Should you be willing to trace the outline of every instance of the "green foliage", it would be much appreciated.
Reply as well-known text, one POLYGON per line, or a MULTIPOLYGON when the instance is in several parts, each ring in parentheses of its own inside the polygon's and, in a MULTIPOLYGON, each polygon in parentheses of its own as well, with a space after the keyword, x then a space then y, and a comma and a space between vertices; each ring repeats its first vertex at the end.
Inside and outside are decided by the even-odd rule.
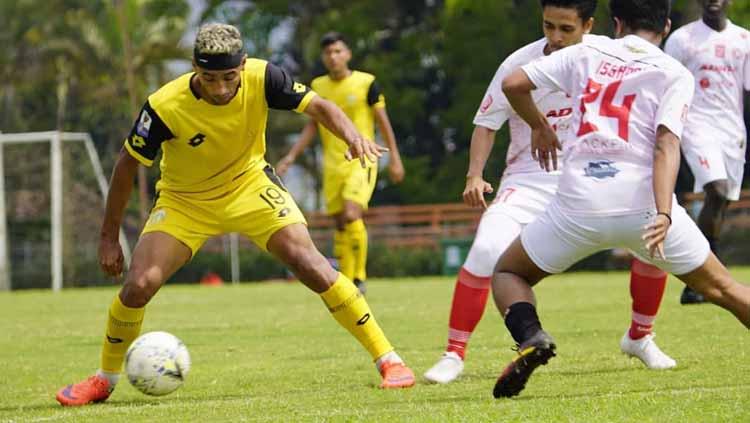
POLYGON ((369 278, 382 277, 400 277, 434 275, 440 275, 442 267, 442 254, 435 250, 422 248, 390 248, 383 244, 374 244, 369 247, 368 261, 367 268, 369 278))

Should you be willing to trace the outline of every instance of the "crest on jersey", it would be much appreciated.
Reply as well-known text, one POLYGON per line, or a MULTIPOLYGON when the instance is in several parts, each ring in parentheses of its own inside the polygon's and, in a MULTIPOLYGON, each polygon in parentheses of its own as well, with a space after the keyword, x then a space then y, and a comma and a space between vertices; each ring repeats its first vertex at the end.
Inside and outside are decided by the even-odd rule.
POLYGON ((601 161, 589 162, 588 166, 584 170, 585 176, 594 178, 599 179, 603 179, 609 177, 613 178, 621 171, 613 166, 614 162, 607 160, 599 160, 601 161))
POLYGON ((715 45, 715 56, 718 58, 725 58, 726 54, 726 46, 722 44, 717 44, 719 45, 715 45))
POLYGON ((136 128, 136 133, 141 136, 147 138, 149 134, 150 128, 152 123, 152 119, 147 111, 143 110, 141 114, 138 122, 136 128))

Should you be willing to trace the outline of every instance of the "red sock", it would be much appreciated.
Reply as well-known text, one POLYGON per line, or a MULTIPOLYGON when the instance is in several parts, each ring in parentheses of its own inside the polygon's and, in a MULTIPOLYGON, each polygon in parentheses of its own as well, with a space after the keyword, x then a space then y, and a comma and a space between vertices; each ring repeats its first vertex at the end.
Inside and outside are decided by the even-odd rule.
POLYGON ((470 337, 483 315, 490 288, 490 277, 480 277, 472 274, 462 267, 459 272, 454 292, 449 324, 449 337, 446 351, 456 353, 464 360, 467 345, 470 337))
POLYGON ((634 258, 631 263, 631 271, 630 290, 632 301, 632 319, 629 333, 630 339, 639 339, 651 333, 654 321, 658 312, 665 288, 667 279, 667 273, 652 265, 644 263, 634 258))

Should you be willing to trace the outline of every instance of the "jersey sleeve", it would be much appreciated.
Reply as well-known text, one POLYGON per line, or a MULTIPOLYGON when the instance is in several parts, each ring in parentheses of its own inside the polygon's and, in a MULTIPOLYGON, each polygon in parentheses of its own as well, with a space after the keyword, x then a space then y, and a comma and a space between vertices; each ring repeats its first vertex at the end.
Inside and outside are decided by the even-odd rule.
POLYGON ((142 108, 134 125, 125 141, 124 145, 129 154, 135 158, 141 163, 146 166, 151 166, 163 142, 168 140, 174 138, 174 135, 147 101, 142 108))
POLYGON ((656 115, 654 131, 656 131, 660 125, 663 125, 678 137, 682 138, 684 126, 694 93, 694 78, 686 69, 673 83, 669 84, 661 99, 656 115))
POLYGON ((672 34, 667 40, 664 49, 665 53, 684 64, 681 43, 679 38, 679 34, 672 34))
POLYGON ((482 101, 476 113, 473 121, 474 125, 484 127, 493 130, 499 130, 512 114, 512 108, 502 90, 502 82, 512 71, 511 67, 504 63, 497 70, 485 93, 482 101))
POLYGON ((265 76, 265 95, 267 103, 270 108, 282 110, 293 110, 299 113, 303 112, 316 93, 304 84, 295 81, 286 71, 268 62, 266 69, 265 76))
POLYGON ((373 80, 368 90, 367 97, 367 102, 369 106, 377 108, 385 108, 385 98, 380 89, 379 85, 376 80, 373 80))
POLYGON ((578 79, 575 75, 579 65, 585 53, 581 44, 568 47, 529 63, 521 67, 531 82, 535 85, 537 89, 543 88, 553 91, 562 91, 571 95, 575 90, 575 84, 578 79))

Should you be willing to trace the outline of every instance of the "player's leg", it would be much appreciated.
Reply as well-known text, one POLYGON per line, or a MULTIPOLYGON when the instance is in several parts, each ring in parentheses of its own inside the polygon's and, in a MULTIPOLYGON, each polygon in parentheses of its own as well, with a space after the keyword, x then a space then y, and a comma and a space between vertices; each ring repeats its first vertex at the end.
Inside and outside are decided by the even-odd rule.
MULTIPOLYGON (((707 300, 726 309, 731 312, 746 326, 750 329, 750 287, 736 282, 723 265, 710 250, 708 243, 697 226, 680 205, 674 205, 672 212, 672 224, 664 241, 664 251, 666 259, 650 259, 639 235, 630 240, 629 248, 644 261, 648 261, 675 275, 693 289, 704 296, 707 300)), ((651 219, 646 219, 640 223, 642 227, 651 219)))
POLYGON ((654 341, 653 326, 665 289, 667 278, 667 273, 655 266, 643 262, 637 259, 633 259, 631 265, 630 290, 632 301, 632 311, 631 326, 625 333, 620 342, 621 349, 624 353, 639 358, 649 369, 667 369, 675 366, 676 362, 659 348, 654 341))
MULTIPOLYGON (((708 241, 711 249, 717 256, 719 253, 719 241, 721 230, 729 200, 727 197, 729 187, 727 178, 710 182, 705 185, 703 189, 705 193, 704 203, 697 220, 698 226, 708 241)), ((696 304, 705 302, 706 300, 701 294, 686 286, 681 296, 681 304, 696 304)))
POLYGON ((437 383, 448 383, 456 379, 463 370, 466 351, 470 338, 483 315, 488 297, 493 269, 502 253, 521 232, 522 224, 504 212, 502 203, 495 202, 484 213, 478 227, 476 235, 466 259, 457 276, 453 296, 449 318, 448 340, 446 349, 440 360, 424 374, 426 380, 437 383))
POLYGON ((750 286, 742 284, 733 279, 729 272, 713 253, 710 253, 703 265, 688 273, 676 276, 690 287, 704 296, 706 300, 729 311, 746 327, 750 330, 750 286))
POLYGON ((365 168, 355 165, 345 180, 342 192, 343 206, 341 217, 349 243, 350 253, 353 258, 354 268, 351 278, 362 293, 366 292, 365 280, 367 276, 366 271, 368 248, 368 234, 363 219, 365 209, 366 210, 375 187, 377 175, 377 164, 370 164, 365 168))
POLYGON ((390 343, 376 321, 364 297, 347 277, 333 269, 325 258, 315 247, 305 226, 301 222, 283 227, 271 235, 267 245, 269 251, 287 265, 306 286, 320 295, 324 303, 338 323, 349 331, 371 355, 383 377, 382 388, 395 388, 412 386, 415 381, 412 371, 407 368, 390 343))
POLYGON ((142 235, 134 250, 132 260, 123 286, 110 305, 101 355, 101 366, 96 375, 82 382, 64 387, 57 394, 57 400, 63 405, 82 405, 105 400, 114 388, 118 380, 126 350, 139 334, 146 305, 168 278, 190 259, 192 252, 191 248, 170 234, 163 232, 150 232, 142 235))
MULTIPOLYGON (((698 226, 709 241, 712 251, 717 254, 718 240, 726 206, 726 199, 728 174, 721 147, 717 144, 704 143, 697 146, 690 144, 683 144, 683 150, 685 158, 695 178, 694 192, 705 192, 704 203, 697 220, 698 226)), ((704 298, 687 285, 683 290, 680 299, 680 304, 697 304, 705 302, 704 298)))
POLYGON ((366 264, 368 248, 368 236, 363 219, 364 210, 361 205, 350 200, 344 199, 343 203, 344 207, 343 211, 337 215, 337 220, 343 228, 344 235, 346 240, 345 249, 342 253, 350 262, 350 273, 346 274, 363 294, 366 292, 366 264))
POLYGON ((524 388, 528 379, 536 368, 547 363, 555 354, 556 346, 552 337, 543 330, 536 308, 536 302, 532 287, 549 274, 562 272, 576 262, 602 249, 602 233, 613 224, 605 218, 595 218, 591 221, 580 224, 560 210, 552 203, 539 218, 525 227, 520 236, 508 247, 499 260, 492 281, 493 297, 511 335, 518 345, 518 355, 505 369, 498 379, 493 392, 494 398, 515 396, 524 388))

